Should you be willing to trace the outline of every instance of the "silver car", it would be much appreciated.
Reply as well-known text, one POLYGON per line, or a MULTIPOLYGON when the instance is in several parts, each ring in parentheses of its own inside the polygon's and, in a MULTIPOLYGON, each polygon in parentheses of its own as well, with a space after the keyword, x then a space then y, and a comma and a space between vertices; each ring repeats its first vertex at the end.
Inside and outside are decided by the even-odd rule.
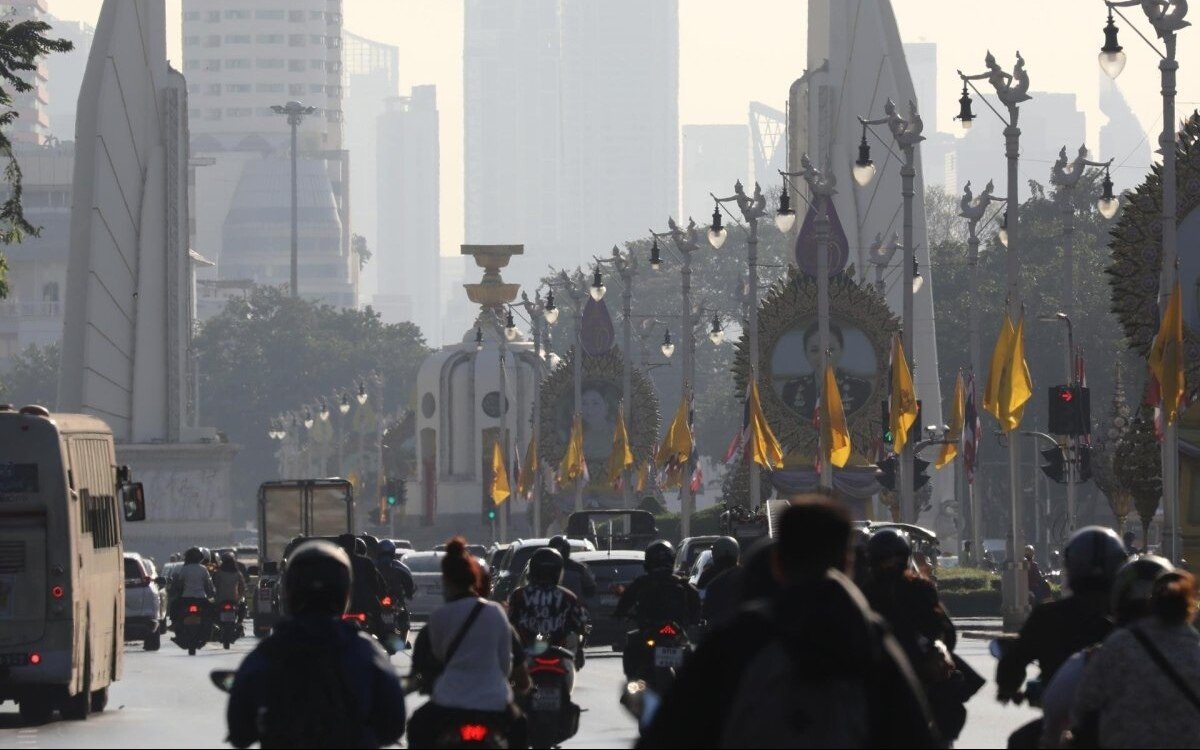
POLYGON ((125 613, 124 640, 143 640, 145 650, 152 651, 160 649, 160 635, 166 631, 167 597, 165 579, 158 575, 152 560, 134 552, 125 552, 124 557, 125 613))
POLYGON ((412 551, 404 555, 401 559, 411 572, 415 583, 415 592, 413 598, 407 603, 410 617, 416 619, 427 619, 433 610, 444 604, 441 565, 441 560, 445 553, 441 551, 412 551))

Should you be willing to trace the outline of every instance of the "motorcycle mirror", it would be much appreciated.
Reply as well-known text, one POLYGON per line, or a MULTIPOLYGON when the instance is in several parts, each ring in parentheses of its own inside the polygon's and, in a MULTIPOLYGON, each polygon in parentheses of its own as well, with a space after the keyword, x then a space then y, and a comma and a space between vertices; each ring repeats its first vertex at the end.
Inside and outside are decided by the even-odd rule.
POLYGON ((226 693, 230 692, 234 681, 235 673, 233 670, 214 670, 210 672, 210 678, 213 684, 220 690, 226 693))
POLYGON ((1004 647, 999 639, 994 639, 989 642, 988 651, 993 658, 999 659, 1003 657, 1004 647))

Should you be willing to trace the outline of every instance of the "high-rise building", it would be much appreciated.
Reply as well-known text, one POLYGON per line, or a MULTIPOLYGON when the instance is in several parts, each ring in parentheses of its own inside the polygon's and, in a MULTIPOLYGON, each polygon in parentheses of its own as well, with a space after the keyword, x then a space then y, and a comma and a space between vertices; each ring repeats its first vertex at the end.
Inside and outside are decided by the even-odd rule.
POLYGON ((587 263, 596 251, 645 234, 647 227, 663 225, 678 203, 678 10, 676 0, 647 3, 636 0, 466 0, 464 59, 465 201, 467 243, 523 243, 526 257, 509 275, 529 290, 551 265, 561 268, 587 263))
POLYGON ((298 126, 299 290, 304 297, 343 307, 357 306, 359 262, 352 249, 350 225, 350 163, 343 136, 342 0, 183 0, 183 66, 188 85, 195 191, 193 247, 217 266, 202 278, 280 286, 290 283, 290 132, 287 120, 271 108, 293 100, 318 109, 298 126))
POLYGON ((1136 187, 1145 177, 1150 168, 1152 158, 1150 141, 1134 113, 1122 94, 1115 81, 1100 72, 1099 77, 1099 108, 1109 120, 1099 128, 1099 154, 1092 158, 1102 161, 1114 159, 1113 166, 1110 171, 1115 187, 1118 191, 1136 187))
POLYGON ((711 211, 713 203, 710 193, 727 194, 736 179, 748 183, 752 180, 749 170, 749 128, 744 124, 715 124, 711 125, 684 125, 682 129, 682 198, 678 217, 696 217, 702 224, 711 211))
MULTIPOLYGON (((926 126, 926 140, 919 145, 926 187, 942 186, 953 192, 957 180, 953 168, 953 159, 948 159, 955 147, 955 140, 951 134, 935 131, 938 125, 937 68, 937 44, 928 42, 903 43, 904 53, 912 81, 919 113, 926 126)), ((907 114, 908 108, 907 102, 897 101, 900 111, 907 114)))
POLYGON ((344 98, 346 147, 353 161, 350 186, 353 199, 351 206, 351 223, 355 234, 364 238, 376 261, 364 266, 360 286, 360 298, 369 300, 377 288, 378 272, 378 256, 376 173, 378 158, 376 135, 378 117, 384 112, 386 101, 399 95, 399 49, 346 31, 343 35, 343 62, 347 85, 344 98))
POLYGON ((75 46, 70 52, 57 52, 47 56, 44 61, 47 77, 48 102, 46 108, 50 134, 61 141, 74 140, 76 105, 95 29, 89 24, 77 21, 60 20, 52 15, 46 19, 51 25, 50 37, 65 38, 75 46))
MULTIPOLYGON (((439 122, 435 86, 414 86, 409 97, 393 97, 377 120, 377 192, 379 204, 376 242, 373 253, 378 270, 378 291, 374 304, 386 323, 410 321, 419 326, 430 344, 439 346, 443 343, 442 322, 442 296, 439 221, 439 122)), ((450 335, 456 339, 461 332, 451 331, 450 335)))
MULTIPOLYGON (((47 70, 43 60, 33 71, 20 75, 32 88, 26 92, 13 92, 11 108, 17 115, 10 128, 9 137, 14 144, 41 144, 49 134, 47 78, 47 70)), ((46 0, 7 0, 7 19, 17 23, 28 21, 48 21, 46 0)))

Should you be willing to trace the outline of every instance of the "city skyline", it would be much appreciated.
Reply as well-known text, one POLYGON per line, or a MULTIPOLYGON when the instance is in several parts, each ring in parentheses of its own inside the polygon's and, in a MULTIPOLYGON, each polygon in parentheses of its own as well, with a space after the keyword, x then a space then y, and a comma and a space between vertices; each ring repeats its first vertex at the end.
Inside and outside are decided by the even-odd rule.
MULTIPOLYGON (((952 119, 960 86, 953 71, 978 72, 989 47, 1007 67, 1018 48, 1027 61, 1034 90, 1074 93, 1087 122, 1086 142, 1094 151, 1099 145, 1099 130, 1107 120, 1100 110, 1096 84, 1096 55, 1102 42, 1103 2, 1049 4, 1018 0, 982 19, 979 6, 940 0, 895 0, 894 5, 903 41, 938 43, 937 123, 927 122, 927 129, 962 134, 952 119)), ((755 100, 782 108, 789 85, 804 71, 807 4, 773 0, 754 3, 755 13, 733 12, 716 0, 686 0, 679 12, 679 124, 745 124, 748 102, 755 100), (725 90, 737 90, 735 97, 721 95, 725 90)), ((399 0, 387 4, 346 0, 345 29, 399 47, 401 90, 424 84, 437 85, 442 128, 441 255, 454 256, 464 237, 462 56, 463 5, 442 0, 399 0), (411 31, 417 21, 423 30, 419 35, 411 31)), ((1130 61, 1117 83, 1144 131, 1157 132, 1160 116, 1157 58, 1124 21, 1117 19, 1130 61)), ((1178 114, 1182 116, 1200 103, 1200 78, 1186 73, 1200 63, 1200 46, 1183 44, 1179 48, 1180 73, 1178 114)), ((49 0, 51 15, 94 24, 101 0, 49 0)), ((177 66, 181 62, 180 0, 166 0, 169 56, 177 66)), ((1152 34, 1140 12, 1125 12, 1143 33, 1152 34)), ((1027 155, 1052 162, 1056 153, 1027 155)))

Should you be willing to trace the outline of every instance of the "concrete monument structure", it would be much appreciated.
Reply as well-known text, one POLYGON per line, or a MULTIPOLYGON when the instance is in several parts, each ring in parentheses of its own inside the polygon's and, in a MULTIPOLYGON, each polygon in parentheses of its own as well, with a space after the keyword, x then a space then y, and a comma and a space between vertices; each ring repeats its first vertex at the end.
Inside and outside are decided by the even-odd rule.
POLYGON ((225 538, 230 530, 230 467, 235 447, 218 442, 214 430, 199 428, 195 409, 195 387, 189 353, 192 326, 191 257, 187 243, 188 149, 187 97, 184 77, 166 63, 165 9, 159 0, 107 0, 102 7, 78 103, 59 409, 97 415, 109 424, 118 443, 117 455, 145 485, 149 523, 127 529, 132 546, 151 554, 166 554, 198 538, 225 538))
MULTIPOLYGON (((900 159, 877 157, 877 175, 868 188, 857 188, 851 174, 862 129, 858 117, 881 118, 886 100, 890 97, 907 114, 912 100, 921 113, 890 1, 813 0, 809 3, 807 68, 790 93, 789 171, 799 170, 803 153, 820 169, 835 176, 839 190, 831 199, 846 235, 857 277, 861 279, 870 266, 866 253, 877 233, 886 238, 901 231, 902 201, 900 159)), ((915 371, 914 381, 922 407, 923 424, 943 424, 933 305, 934 281, 931 277, 923 197, 922 155, 918 149, 916 163, 913 244, 924 284, 914 296, 914 352, 909 355, 915 371)), ((934 474, 931 509, 920 514, 920 523, 954 536, 953 517, 938 511, 955 496, 951 471, 934 474)), ((899 315, 902 307, 902 252, 892 258, 894 270, 886 293, 890 308, 899 315)), ((890 148, 897 150, 886 126, 876 131, 890 148)))

